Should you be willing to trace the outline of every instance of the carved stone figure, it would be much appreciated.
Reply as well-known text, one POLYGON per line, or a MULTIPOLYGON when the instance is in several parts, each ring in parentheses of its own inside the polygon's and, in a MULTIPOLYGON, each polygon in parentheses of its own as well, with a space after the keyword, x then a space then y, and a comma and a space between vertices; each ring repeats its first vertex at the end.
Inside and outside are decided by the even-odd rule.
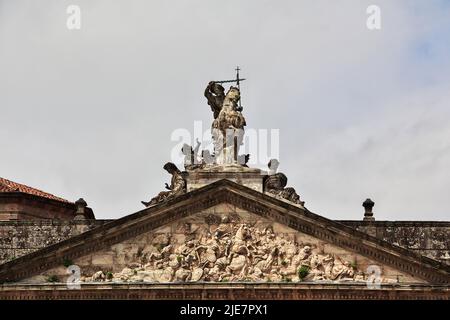
POLYGON ((269 194, 279 198, 285 199, 293 203, 297 204, 304 205, 304 201, 300 201, 300 196, 296 193, 295 189, 291 187, 286 187, 288 179, 285 174, 281 173, 275 173, 278 166, 278 161, 273 159, 268 163, 269 169, 269 173, 273 173, 265 177, 264 182, 264 191, 269 194))
POLYGON ((212 124, 211 131, 214 143, 214 149, 215 159, 218 164, 224 164, 237 163, 237 157, 239 148, 242 143, 246 122, 240 110, 243 110, 238 105, 240 98, 239 88, 231 86, 226 95, 222 98, 222 93, 223 87, 211 81, 205 91, 205 95, 214 113, 214 120, 212 124), (222 103, 219 107, 220 101, 222 103))
POLYGON ((225 98, 224 89, 222 85, 211 80, 205 90, 204 95, 207 98, 208 104, 211 108, 211 111, 213 111, 214 119, 218 117, 220 112, 222 108, 223 102, 225 98))
POLYGON ((246 154, 242 155, 239 155, 238 158, 238 163, 245 167, 249 167, 248 166, 247 164, 250 159, 250 154, 246 154))
POLYGON ((105 274, 101 271, 97 271, 99 272, 94 273, 91 278, 92 281, 101 281, 106 279, 105 274))
POLYGON ((273 174, 277 173, 278 167, 279 165, 279 161, 276 159, 271 159, 268 164, 269 171, 268 173, 269 175, 273 175, 273 174))
POLYGON ((238 104, 240 97, 240 92, 238 88, 231 86, 225 97, 223 101, 223 105, 217 118, 217 122, 214 127, 219 128, 224 135, 227 129, 243 129, 246 124, 245 119, 240 111, 238 111, 238 104))
POLYGON ((206 165, 209 165, 214 163, 215 161, 214 155, 211 155, 210 151, 208 150, 202 150, 202 163, 206 165))
POLYGON ((194 149, 189 145, 185 143, 182 148, 181 150, 184 156, 184 165, 185 169, 190 170, 200 168, 204 165, 202 161, 202 159, 199 159, 198 154, 199 148, 201 144, 197 138, 196 142, 196 146, 194 149))
POLYGON ((166 182, 165 188, 170 191, 164 191, 160 192, 157 196, 153 197, 149 202, 141 201, 141 203, 148 207, 164 201, 166 201, 182 194, 186 192, 186 182, 181 171, 177 168, 175 164, 168 162, 163 167, 168 173, 172 175, 170 187, 166 182))

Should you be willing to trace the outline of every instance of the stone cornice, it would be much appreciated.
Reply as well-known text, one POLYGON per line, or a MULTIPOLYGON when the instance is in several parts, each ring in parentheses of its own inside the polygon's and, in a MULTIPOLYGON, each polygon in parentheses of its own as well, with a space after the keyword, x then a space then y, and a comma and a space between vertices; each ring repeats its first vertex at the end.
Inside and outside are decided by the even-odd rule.
POLYGON ((420 227, 418 228, 429 227, 450 228, 450 221, 392 221, 378 220, 374 221, 352 220, 335 220, 336 222, 344 224, 349 226, 356 227, 385 227, 383 228, 392 227, 420 227))
POLYGON ((197 189, 166 202, 110 222, 84 233, 17 259, 0 266, 0 282, 7 282, 16 281, 40 273, 53 267, 60 266, 65 258, 73 260, 84 255, 103 249, 112 245, 155 229, 161 226, 224 202, 228 202, 240 208, 290 227, 294 229, 340 247, 356 252, 371 259, 422 279, 434 284, 450 283, 450 267, 402 248, 398 247, 342 224, 317 215, 301 207, 274 198, 228 180, 221 180, 204 187, 197 189))
POLYGON ((383 285, 378 289, 368 288, 365 283, 350 284, 342 283, 305 283, 207 283, 169 284, 121 283, 81 284, 79 289, 68 289, 66 284, 23 285, 19 284, 0 286, 0 300, 6 300, 10 299, 19 300, 68 299, 137 299, 160 300, 164 299, 179 300, 230 300, 234 299, 245 300, 316 300, 320 299, 333 300, 349 300, 353 299, 364 300, 420 300, 429 299, 450 300, 450 286, 416 285, 383 285))

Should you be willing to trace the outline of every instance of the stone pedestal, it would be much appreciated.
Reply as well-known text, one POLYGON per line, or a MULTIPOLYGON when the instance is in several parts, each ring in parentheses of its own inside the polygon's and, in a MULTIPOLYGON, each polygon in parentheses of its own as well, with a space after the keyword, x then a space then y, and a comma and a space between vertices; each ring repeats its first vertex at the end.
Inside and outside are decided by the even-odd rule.
POLYGON ((193 170, 187 170, 188 174, 186 179, 187 183, 187 192, 197 189, 222 179, 226 179, 245 186, 260 192, 263 192, 263 178, 267 173, 259 169, 246 167, 236 164, 229 164, 227 165, 216 165, 206 166, 205 168, 193 170))

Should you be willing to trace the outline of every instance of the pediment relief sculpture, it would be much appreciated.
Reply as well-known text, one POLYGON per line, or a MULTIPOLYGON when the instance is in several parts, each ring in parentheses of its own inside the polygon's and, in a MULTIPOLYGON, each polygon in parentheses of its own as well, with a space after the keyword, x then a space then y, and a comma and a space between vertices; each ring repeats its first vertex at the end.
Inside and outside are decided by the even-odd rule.
MULTIPOLYGON (((169 233, 160 234, 154 237, 149 248, 144 249, 138 259, 128 261, 127 266, 119 272, 113 273, 100 270, 90 275, 86 275, 80 280, 85 282, 100 281, 123 282, 155 282, 159 283, 176 282, 278 282, 323 281, 327 282, 340 281, 356 282, 361 281, 367 281, 368 275, 358 268, 354 261, 347 261, 338 255, 325 253, 316 244, 299 243, 284 234, 276 234, 270 226, 261 227, 254 223, 243 222, 238 216, 223 216, 211 215, 205 220, 212 224, 205 228, 193 227, 189 222, 179 226, 185 235, 181 239, 169 233)), ((383 282, 396 282, 396 279, 384 279, 383 282)))

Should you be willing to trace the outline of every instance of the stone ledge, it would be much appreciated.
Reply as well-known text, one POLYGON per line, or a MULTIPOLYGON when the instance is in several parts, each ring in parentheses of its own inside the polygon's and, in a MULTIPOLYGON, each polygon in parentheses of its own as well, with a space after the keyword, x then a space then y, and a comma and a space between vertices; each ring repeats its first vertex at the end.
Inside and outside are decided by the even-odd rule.
POLYGON ((216 300, 249 299, 272 300, 293 300, 328 299, 341 300, 356 299, 361 300, 365 299, 372 300, 376 299, 383 300, 418 300, 429 299, 450 300, 450 286, 444 286, 411 284, 407 285, 382 285, 380 289, 369 289, 366 284, 314 284, 305 282, 300 284, 282 283, 219 283, 209 284, 201 283, 155 284, 81 284, 80 289, 68 289, 66 284, 20 285, 0 285, 0 300, 7 300, 12 299, 16 300, 67 299, 142 299, 171 300, 175 299, 216 300))
POLYGON ((264 177, 267 173, 259 169, 244 167, 240 165, 231 165, 221 166, 216 165, 209 167, 207 167, 201 170, 187 170, 188 174, 186 178, 187 186, 187 192, 203 187, 223 179, 226 179, 239 184, 260 192, 263 192, 263 181, 264 177))
POLYGON ((369 226, 376 227, 431 227, 450 228, 450 221, 395 221, 381 220, 377 221, 377 220, 373 221, 353 220, 333 220, 336 222, 353 227, 361 226, 362 227, 371 227, 369 226))
POLYGON ((3 226, 44 226, 61 225, 65 226, 66 225, 102 225, 109 222, 116 220, 117 219, 95 219, 73 220, 49 219, 40 219, 38 220, 18 220, 4 221, 0 221, 0 227, 3 226))

